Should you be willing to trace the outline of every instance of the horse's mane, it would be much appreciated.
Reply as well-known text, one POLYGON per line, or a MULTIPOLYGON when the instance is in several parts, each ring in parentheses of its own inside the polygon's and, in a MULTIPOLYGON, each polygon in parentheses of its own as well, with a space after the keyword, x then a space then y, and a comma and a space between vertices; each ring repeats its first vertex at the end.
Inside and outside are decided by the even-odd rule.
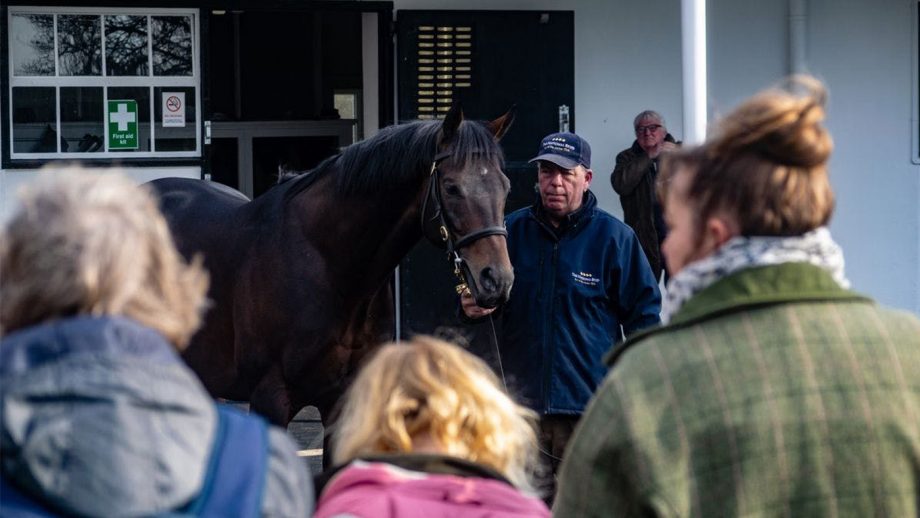
MULTIPOLYGON (((304 190, 317 178, 332 170, 336 170, 336 191, 337 195, 371 194, 402 187, 428 173, 435 155, 441 121, 416 121, 410 123, 386 127, 369 139, 350 145, 340 153, 326 159, 306 174, 297 176, 285 195, 289 198, 304 190)), ((458 128, 451 155, 446 161, 454 165, 462 165, 473 159, 503 164, 503 153, 493 136, 483 123, 472 121, 463 121, 458 128)), ((281 178, 278 183, 288 183, 289 178, 281 178)))

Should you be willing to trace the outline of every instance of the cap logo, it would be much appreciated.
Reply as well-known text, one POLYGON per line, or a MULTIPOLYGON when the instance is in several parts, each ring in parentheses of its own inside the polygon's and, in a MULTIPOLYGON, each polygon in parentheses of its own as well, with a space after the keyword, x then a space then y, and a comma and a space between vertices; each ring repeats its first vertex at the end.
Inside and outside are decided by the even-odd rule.
POLYGON ((559 133, 546 136, 541 142, 539 156, 530 161, 543 160, 548 160, 566 168, 572 168, 579 164, 589 168, 591 152, 589 144, 576 135, 568 133, 559 133))
POLYGON ((553 142, 547 142, 544 144, 544 148, 550 148, 556 150, 564 151, 573 152, 575 151, 575 147, 570 144, 562 142, 561 143, 553 142))

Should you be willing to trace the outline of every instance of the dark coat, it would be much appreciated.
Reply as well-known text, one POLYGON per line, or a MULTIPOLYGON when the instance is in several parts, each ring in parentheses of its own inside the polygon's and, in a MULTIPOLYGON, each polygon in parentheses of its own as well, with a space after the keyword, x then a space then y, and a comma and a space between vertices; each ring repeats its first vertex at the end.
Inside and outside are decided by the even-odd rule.
POLYGON ((534 206, 516 211, 507 217, 509 255, 515 272, 515 281, 509 301, 503 309, 502 356, 510 388, 519 401, 542 414, 579 415, 607 370, 602 361, 603 353, 622 338, 621 325, 626 334, 658 324, 661 298, 658 287, 634 232, 622 222, 597 207, 595 196, 587 190, 582 206, 557 229, 547 223, 539 200, 534 206))
MULTIPOLYGON (((619 153, 616 158, 615 168, 611 175, 611 183, 615 191, 619 194, 624 213, 624 220, 636 233, 648 259, 653 272, 658 280, 664 267, 660 251, 660 244, 665 237, 659 233, 660 226, 656 229, 655 214, 655 207, 657 200, 655 187, 656 165, 635 140, 631 147, 619 153)), ((664 141, 676 142, 671 134, 667 134, 664 141)))

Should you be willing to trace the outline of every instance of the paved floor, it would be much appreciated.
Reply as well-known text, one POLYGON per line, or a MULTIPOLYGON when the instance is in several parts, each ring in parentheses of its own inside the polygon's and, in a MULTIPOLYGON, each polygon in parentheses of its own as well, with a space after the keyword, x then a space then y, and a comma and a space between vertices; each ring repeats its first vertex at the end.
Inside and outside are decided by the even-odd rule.
POLYGON ((299 450, 299 455, 307 461, 312 473, 319 473, 322 469, 323 428, 317 408, 310 406, 299 412, 288 426, 288 431, 294 440, 299 450))

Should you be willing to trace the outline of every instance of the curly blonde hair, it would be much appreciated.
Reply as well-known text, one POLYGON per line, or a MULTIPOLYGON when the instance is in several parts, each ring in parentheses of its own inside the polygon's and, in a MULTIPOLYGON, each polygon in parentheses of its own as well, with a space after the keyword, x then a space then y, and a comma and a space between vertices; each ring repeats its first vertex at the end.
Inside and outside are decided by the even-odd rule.
POLYGON ((534 475, 538 460, 535 426, 537 418, 534 412, 517 404, 500 388, 498 380, 484 361, 452 344, 429 336, 416 336, 408 343, 385 343, 362 369, 347 392, 334 433, 333 462, 342 463, 364 455, 394 452, 412 452, 418 441, 433 440, 444 453, 482 464, 503 473, 517 488, 532 493, 534 475))
POLYGON ((702 146, 676 151, 665 156, 659 183, 659 197, 665 200, 671 177, 681 169, 693 175, 685 194, 687 200, 697 208, 698 227, 717 213, 726 215, 736 220, 741 235, 789 236, 802 234, 828 223, 834 208, 834 197, 827 174, 827 162, 833 148, 832 139, 823 124, 827 93, 821 82, 811 76, 794 76, 780 87, 761 92, 741 104, 718 123, 712 136, 702 146))
POLYGON ((158 331, 179 349, 183 348, 200 325, 209 280, 198 259, 188 265, 177 252, 166 223, 150 193, 116 170, 103 173, 91 173, 78 167, 46 169, 43 179, 23 190, 20 205, 0 234, 0 331, 7 333, 53 319, 79 315, 118 315, 131 318, 158 331))

